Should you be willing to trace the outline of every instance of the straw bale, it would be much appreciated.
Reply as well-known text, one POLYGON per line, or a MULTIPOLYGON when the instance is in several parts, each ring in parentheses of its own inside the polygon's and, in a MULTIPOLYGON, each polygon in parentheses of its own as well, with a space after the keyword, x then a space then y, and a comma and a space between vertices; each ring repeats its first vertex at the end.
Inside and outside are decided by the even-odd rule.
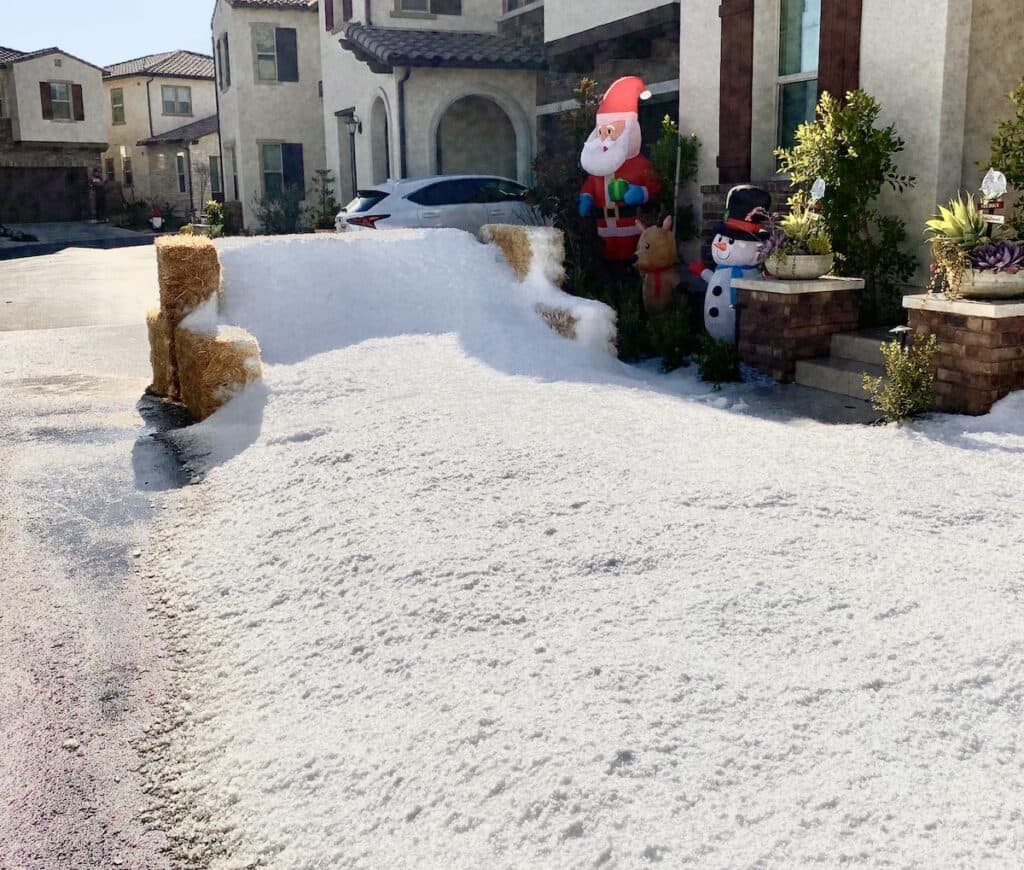
POLYGON ((146 316, 150 348, 150 357, 154 380, 148 389, 150 393, 169 398, 176 398, 178 392, 177 377, 174 364, 173 331, 167 317, 158 309, 152 309, 146 316))
POLYGON ((188 236, 179 235, 159 238, 155 243, 157 260, 161 310, 175 328, 187 313, 203 302, 220 293, 221 281, 221 267, 215 246, 210 239, 202 236, 188 236))
POLYGON ((204 420, 246 385, 263 377, 258 341, 251 334, 237 327, 219 326, 211 331, 198 331, 178 326, 175 342, 177 357, 181 399, 196 420, 204 420))
POLYGON ((568 310, 538 303, 535 307, 536 311, 554 331, 565 338, 575 340, 577 336, 577 329, 578 319, 568 310))
POLYGON ((525 279, 536 263, 541 266, 546 279, 558 285, 564 278, 564 234, 555 228, 518 225, 503 225, 494 224, 482 226, 479 237, 483 242, 498 245, 521 280, 525 279))

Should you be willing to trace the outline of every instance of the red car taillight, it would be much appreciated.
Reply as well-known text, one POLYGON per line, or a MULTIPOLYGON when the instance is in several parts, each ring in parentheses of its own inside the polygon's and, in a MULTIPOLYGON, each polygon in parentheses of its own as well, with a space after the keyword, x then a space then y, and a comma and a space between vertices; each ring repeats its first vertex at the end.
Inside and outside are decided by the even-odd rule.
POLYGON ((367 228, 376 228, 376 223, 391 216, 383 213, 382 215, 373 215, 349 217, 346 218, 346 223, 367 228))

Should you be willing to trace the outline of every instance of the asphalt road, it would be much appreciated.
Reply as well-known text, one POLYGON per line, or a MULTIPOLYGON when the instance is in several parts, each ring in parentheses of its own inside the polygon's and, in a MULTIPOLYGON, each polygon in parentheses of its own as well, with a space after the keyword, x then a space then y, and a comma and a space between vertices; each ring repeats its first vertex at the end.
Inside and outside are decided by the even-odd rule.
POLYGON ((149 379, 144 312, 156 304, 155 252, 149 247, 112 251, 68 250, 56 255, 0 263, 0 747, 0 867, 4 870, 75 868, 166 868, 162 835, 145 829, 140 819, 146 806, 134 743, 153 720, 167 687, 166 656, 134 566, 147 544, 150 517, 160 508, 160 493, 177 484, 175 464, 148 435, 140 398, 149 379))

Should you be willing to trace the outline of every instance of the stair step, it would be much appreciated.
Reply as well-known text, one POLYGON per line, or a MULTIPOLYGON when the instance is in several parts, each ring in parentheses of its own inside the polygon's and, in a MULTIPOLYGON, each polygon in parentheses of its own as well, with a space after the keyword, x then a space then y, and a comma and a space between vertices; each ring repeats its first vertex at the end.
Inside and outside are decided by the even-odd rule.
POLYGON ((878 378, 884 376, 884 368, 880 365, 839 358, 823 357, 797 362, 795 381, 798 384, 862 400, 869 400, 862 387, 862 378, 865 373, 878 378))
POLYGON ((830 349, 832 357, 881 366, 884 362, 880 349, 882 343, 894 339, 886 327, 876 329, 871 329, 833 335, 830 349))

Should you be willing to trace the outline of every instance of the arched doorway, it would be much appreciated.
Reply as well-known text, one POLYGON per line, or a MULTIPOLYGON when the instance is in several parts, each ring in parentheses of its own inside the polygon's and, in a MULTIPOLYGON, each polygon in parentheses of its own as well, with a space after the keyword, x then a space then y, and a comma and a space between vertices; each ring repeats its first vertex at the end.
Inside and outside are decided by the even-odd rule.
POLYGON ((391 177, 390 156, 390 133, 387 108, 382 98, 378 97, 374 102, 371 112, 371 142, 373 182, 377 184, 385 181, 391 177))
POLYGON ((436 137, 436 154, 437 172, 446 174, 477 173, 495 174, 515 179, 519 176, 519 160, 517 134, 512 122, 503 108, 490 98, 472 94, 456 100, 446 110, 438 123, 436 137))

